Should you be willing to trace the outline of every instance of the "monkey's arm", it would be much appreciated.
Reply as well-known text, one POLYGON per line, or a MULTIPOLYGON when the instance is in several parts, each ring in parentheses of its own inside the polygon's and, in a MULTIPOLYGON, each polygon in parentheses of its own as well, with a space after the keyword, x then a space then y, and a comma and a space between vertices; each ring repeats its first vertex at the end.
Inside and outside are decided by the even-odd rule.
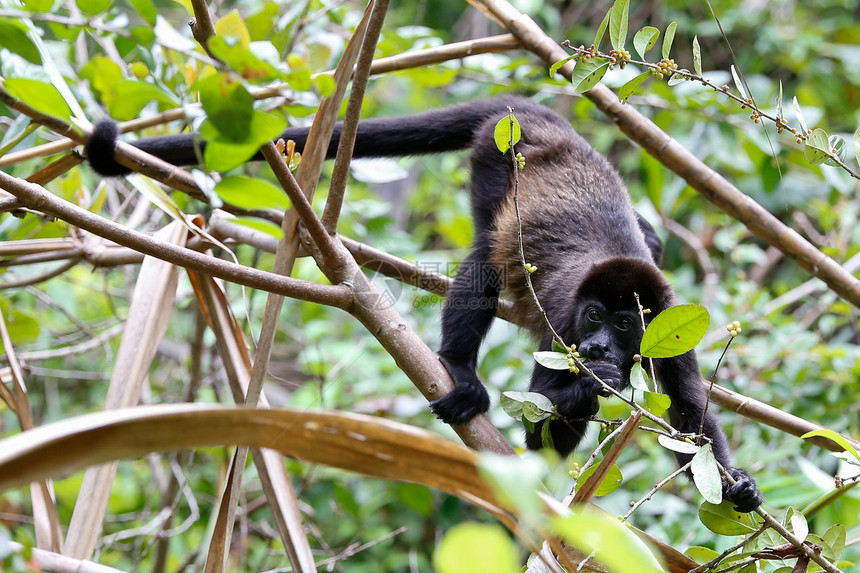
MULTIPOLYGON (((526 443, 530 450, 542 448, 541 431, 544 423, 549 423, 555 449, 563 456, 568 455, 578 444, 586 430, 586 419, 596 414, 599 408, 598 395, 603 394, 603 387, 589 375, 584 373, 575 374, 565 370, 552 370, 536 364, 529 390, 545 395, 556 407, 562 419, 541 422, 536 425, 535 432, 526 432, 526 443)), ((616 387, 622 385, 622 374, 619 368, 610 362, 592 361, 587 365, 599 378, 611 386, 616 387)))
MULTIPOLYGON (((669 413, 671 423, 678 430, 687 433, 697 433, 700 427, 707 398, 702 384, 694 351, 674 358, 655 360, 655 365, 663 390, 670 396, 672 403, 669 413)), ((716 459, 737 482, 733 485, 723 482, 723 496, 735 504, 735 509, 742 512, 750 512, 762 504, 763 497, 752 477, 743 470, 732 467, 727 439, 715 415, 710 410, 705 417, 703 432, 712 442, 713 453, 716 459)), ((692 458, 688 455, 676 453, 679 463, 683 465, 692 458)))

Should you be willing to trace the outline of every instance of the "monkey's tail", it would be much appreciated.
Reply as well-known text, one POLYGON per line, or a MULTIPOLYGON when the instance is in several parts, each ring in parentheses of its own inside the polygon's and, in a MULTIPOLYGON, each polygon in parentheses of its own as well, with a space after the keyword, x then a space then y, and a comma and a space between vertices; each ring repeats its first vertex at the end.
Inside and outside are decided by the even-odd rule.
MULTIPOLYGON (((508 106, 515 109, 533 108, 535 104, 525 99, 514 97, 504 97, 456 105, 406 117, 362 120, 359 125, 353 156, 357 158, 366 157, 400 157, 466 149, 472 146, 475 133, 484 122, 501 120, 506 114, 508 106)), ((136 147, 175 165, 184 166, 198 163, 198 156, 207 143, 193 134, 181 134, 144 139, 131 143, 136 147)), ((114 160, 114 151, 119 132, 117 123, 109 118, 96 123, 93 133, 86 147, 87 159, 94 170, 104 176, 127 175, 131 171, 114 160)), ((295 141, 297 150, 303 151, 309 131, 307 127, 289 128, 281 135, 282 139, 295 141)), ((327 159, 335 156, 343 125, 339 122, 335 127, 327 152, 327 159)), ((259 160, 263 157, 258 153, 252 160, 259 160)))

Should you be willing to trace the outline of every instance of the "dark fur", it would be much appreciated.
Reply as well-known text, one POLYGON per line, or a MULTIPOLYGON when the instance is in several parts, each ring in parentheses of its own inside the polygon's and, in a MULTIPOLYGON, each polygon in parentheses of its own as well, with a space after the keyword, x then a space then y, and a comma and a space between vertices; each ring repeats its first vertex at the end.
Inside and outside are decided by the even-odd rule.
MULTIPOLYGON (((634 291, 653 316, 677 302, 673 291, 658 267, 663 246, 651 226, 634 212, 627 191, 616 171, 557 114, 526 99, 501 98, 456 106, 404 118, 366 120, 359 125, 355 157, 412 155, 472 148, 472 209, 476 234, 472 252, 462 264, 447 297, 443 315, 440 358, 456 382, 454 391, 431 404, 433 411, 445 422, 462 424, 489 407, 489 395, 476 374, 477 352, 495 314, 499 292, 504 289, 512 295, 520 318, 541 341, 540 349, 549 350, 552 340, 526 286, 519 258, 510 155, 498 152, 491 136, 495 125, 512 106, 522 127, 522 140, 515 148, 526 157, 526 167, 519 175, 519 203, 526 261, 538 268, 531 279, 550 320, 568 343, 577 343, 591 370, 614 387, 622 388, 629 383, 627 378, 641 336, 634 291), (632 315, 637 321, 634 331, 618 329, 619 321, 632 315), (590 309, 594 307, 596 320, 588 319, 590 309)), ((530 389, 548 395, 566 420, 548 421, 556 448, 565 456, 577 446, 585 430, 585 419, 596 412, 600 386, 589 376, 535 366, 530 389)), ((682 356, 654 361, 662 388, 672 398, 671 421, 682 432, 698 432, 706 399, 694 351, 682 356)), ((743 511, 752 511, 763 499, 751 477, 741 470, 731 468, 727 441, 714 415, 707 414, 704 433, 712 440, 715 457, 739 481, 736 486, 724 488, 725 495, 743 511)), ((176 165, 193 164, 198 158, 193 135, 179 135, 140 141, 133 144, 176 165)), ((91 166, 104 175, 119 175, 128 172, 112 160, 116 126, 100 122, 87 149, 91 166)), ((306 128, 291 128, 282 135, 303 149, 307 134, 306 128)), ((540 426, 526 438, 529 448, 540 448, 540 426)), ((335 155, 340 129, 338 125, 327 155, 335 155)))

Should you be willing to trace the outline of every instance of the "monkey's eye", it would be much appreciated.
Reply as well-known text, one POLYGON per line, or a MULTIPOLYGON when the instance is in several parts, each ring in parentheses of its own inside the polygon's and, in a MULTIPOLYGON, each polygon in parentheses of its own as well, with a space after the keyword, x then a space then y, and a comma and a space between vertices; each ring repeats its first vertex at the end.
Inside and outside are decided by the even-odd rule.
POLYGON ((617 322, 616 326, 619 330, 624 331, 630 331, 633 327, 633 322, 628 318, 623 318, 617 322))
POLYGON ((594 322, 601 322, 600 313, 593 307, 588 309, 586 315, 589 321, 594 322))

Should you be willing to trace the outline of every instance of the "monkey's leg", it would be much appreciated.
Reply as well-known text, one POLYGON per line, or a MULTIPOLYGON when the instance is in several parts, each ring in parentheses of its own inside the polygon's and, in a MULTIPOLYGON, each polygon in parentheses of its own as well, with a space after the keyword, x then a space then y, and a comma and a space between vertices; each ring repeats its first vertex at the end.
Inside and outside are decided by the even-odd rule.
POLYGON ((442 344, 438 355, 455 382, 455 390, 430 404, 433 412, 446 423, 463 423, 489 408, 489 395, 475 373, 478 350, 495 314, 499 292, 499 279, 497 270, 488 262, 489 246, 478 245, 460 267, 446 298, 442 321, 442 344))

